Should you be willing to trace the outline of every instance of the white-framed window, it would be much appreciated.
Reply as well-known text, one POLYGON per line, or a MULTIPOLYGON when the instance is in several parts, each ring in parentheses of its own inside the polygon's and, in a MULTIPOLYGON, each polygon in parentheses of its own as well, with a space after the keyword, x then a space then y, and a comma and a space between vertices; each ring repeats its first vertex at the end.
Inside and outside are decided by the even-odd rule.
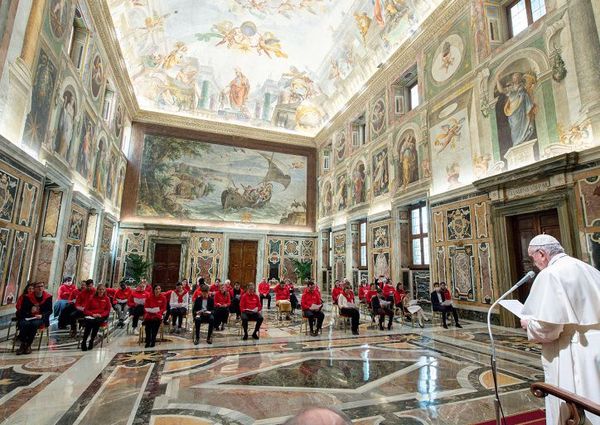
POLYGON ((359 263, 358 265, 360 269, 365 269, 368 267, 367 248, 367 220, 365 219, 359 223, 359 263))
POLYGON ((79 9, 77 8, 75 12, 75 16, 73 22, 69 42, 69 56, 73 64, 77 69, 81 69, 84 62, 84 55, 88 37, 88 31, 85 25, 83 18, 79 9))
POLYGON ((331 155, 331 151, 327 149, 328 150, 324 150, 323 155, 323 169, 324 171, 328 171, 330 168, 331 155))
POLYGON ((102 112, 102 116, 105 121, 109 121, 112 115, 112 111, 113 107, 115 93, 107 84, 105 90, 103 104, 102 112))
POLYGON ((420 204, 410 208, 410 233, 411 255, 411 260, 412 266, 426 266, 430 264, 428 228, 429 227, 428 218, 428 211, 426 205, 420 204))
POLYGON ((523 31, 546 14, 545 0, 515 0, 507 5, 506 8, 509 30, 510 36, 513 37, 517 35, 523 31))
POLYGON ((419 89, 419 85, 417 80, 416 80, 410 84, 407 88, 409 96, 408 109, 412 110, 419 106, 420 102, 419 89))

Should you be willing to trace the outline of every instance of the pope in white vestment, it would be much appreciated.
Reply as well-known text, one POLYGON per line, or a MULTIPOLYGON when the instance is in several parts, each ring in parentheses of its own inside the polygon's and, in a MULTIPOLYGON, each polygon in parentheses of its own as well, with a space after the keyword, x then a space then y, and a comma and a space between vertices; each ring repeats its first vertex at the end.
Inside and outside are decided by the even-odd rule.
MULTIPOLYGON (((544 370, 546 383, 552 384, 600 404, 600 271, 587 264, 566 254, 558 241, 549 235, 537 235, 529 244, 529 254, 536 266, 541 270, 535 280, 523 310, 524 319, 520 322, 527 331, 529 340, 542 343, 542 363, 544 370)), ((563 425, 569 417, 566 403, 555 397, 549 395, 546 399, 546 425, 563 425)), ((586 412, 586 424, 600 425, 600 417, 586 412)))

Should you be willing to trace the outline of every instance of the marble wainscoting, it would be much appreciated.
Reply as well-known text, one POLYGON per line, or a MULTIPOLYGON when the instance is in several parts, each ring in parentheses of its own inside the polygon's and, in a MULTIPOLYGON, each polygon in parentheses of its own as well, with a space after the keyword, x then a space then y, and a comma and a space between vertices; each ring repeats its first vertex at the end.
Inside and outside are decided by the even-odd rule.
MULTIPOLYGON (((105 347, 83 354, 75 350, 43 351, 23 358, 3 353, 0 358, 0 411, 6 424, 83 424, 87 425, 110 424, 198 425, 203 424, 279 424, 303 408, 314 405, 332 406, 346 412, 356 424, 471 424, 494 418, 493 383, 489 367, 489 346, 485 325, 470 322, 461 329, 446 329, 428 326, 424 329, 396 325, 392 332, 369 330, 366 322, 357 338, 330 326, 320 338, 306 337, 293 328, 294 324, 268 321, 259 341, 240 341, 235 324, 215 335, 213 346, 192 344, 189 335, 165 334, 165 341, 152 350, 144 350, 137 345, 137 337, 118 330, 105 347)), ((498 338, 500 384, 505 415, 540 409, 544 404, 528 392, 531 382, 543 380, 538 347, 527 342, 523 332, 496 327, 498 338)))

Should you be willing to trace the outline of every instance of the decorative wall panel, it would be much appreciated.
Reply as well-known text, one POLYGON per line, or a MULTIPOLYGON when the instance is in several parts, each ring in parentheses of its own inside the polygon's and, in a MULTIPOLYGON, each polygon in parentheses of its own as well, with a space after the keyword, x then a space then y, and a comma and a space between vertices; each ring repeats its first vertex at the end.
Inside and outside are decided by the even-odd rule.
POLYGON ((332 266, 333 272, 333 278, 336 280, 343 279, 346 275, 346 235, 345 230, 341 231, 333 233, 333 262, 332 266))
POLYGON ((84 238, 87 228, 88 210, 77 203, 73 202, 70 209, 70 214, 66 230, 66 236, 63 254, 64 254, 61 278, 69 276, 76 280, 82 279, 80 264, 83 256, 83 248, 84 238))
POLYGON ((392 245, 391 240, 392 220, 385 220, 372 223, 368 223, 368 254, 370 258, 369 263, 369 272, 371 281, 379 276, 392 277, 392 245))
POLYGON ((580 202, 577 203, 578 209, 578 216, 580 239, 582 242, 583 259, 590 263, 596 268, 600 269, 600 169, 597 168, 580 173, 575 176, 576 184, 575 189, 580 202))
POLYGON ((315 267, 316 263, 317 245, 317 238, 276 237, 267 237, 266 248, 267 249, 265 275, 271 278, 280 280, 289 279, 296 283, 298 277, 295 272, 295 268, 293 260, 306 261, 310 261, 313 265, 311 269, 311 276, 315 279, 316 272, 315 267))
POLYGON ((193 233, 190 237, 190 245, 188 261, 189 272, 189 276, 193 284, 200 277, 204 277, 206 284, 211 284, 215 279, 223 276, 223 234, 201 233, 193 233))

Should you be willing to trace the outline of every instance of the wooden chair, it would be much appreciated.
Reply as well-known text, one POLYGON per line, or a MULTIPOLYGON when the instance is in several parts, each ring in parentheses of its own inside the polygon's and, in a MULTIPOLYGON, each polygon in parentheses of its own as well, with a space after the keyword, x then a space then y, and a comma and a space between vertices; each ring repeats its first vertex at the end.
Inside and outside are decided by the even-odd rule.
POLYGON ((563 425, 572 425, 585 423, 585 411, 600 416, 600 404, 594 402, 571 392, 560 388, 551 384, 543 383, 535 383, 530 386, 531 391, 535 397, 544 398, 549 395, 554 396, 565 401, 568 408, 569 416, 570 416, 563 425))
MULTIPOLYGON (((109 321, 113 319, 108 318, 110 319, 100 324, 99 331, 98 335, 100 336, 100 348, 103 348, 103 343, 106 338, 107 344, 109 341, 109 321)), ((83 333, 78 339, 77 349, 81 348, 81 343, 83 335, 83 333)))
MULTIPOLYGON (((42 324, 38 329, 36 333, 36 335, 34 339, 39 337, 37 350, 40 351, 41 347, 42 340, 45 332, 47 337, 47 341, 49 341, 49 328, 44 325, 46 324, 42 324)), ((11 352, 15 351, 16 342, 19 337, 20 332, 17 330, 14 335, 12 345, 11 352)))
POLYGON ((15 328, 15 332, 17 332, 17 325, 18 319, 15 315, 15 317, 12 317, 9 323, 9 326, 7 332, 6 341, 8 341, 10 339, 11 329, 14 323, 15 328))
MULTIPOLYGON (((140 324, 138 339, 138 345, 145 344, 145 327, 141 321, 140 324)), ((161 321, 158 334, 160 336, 157 340, 158 344, 164 341, 164 326, 162 321, 161 321)))

